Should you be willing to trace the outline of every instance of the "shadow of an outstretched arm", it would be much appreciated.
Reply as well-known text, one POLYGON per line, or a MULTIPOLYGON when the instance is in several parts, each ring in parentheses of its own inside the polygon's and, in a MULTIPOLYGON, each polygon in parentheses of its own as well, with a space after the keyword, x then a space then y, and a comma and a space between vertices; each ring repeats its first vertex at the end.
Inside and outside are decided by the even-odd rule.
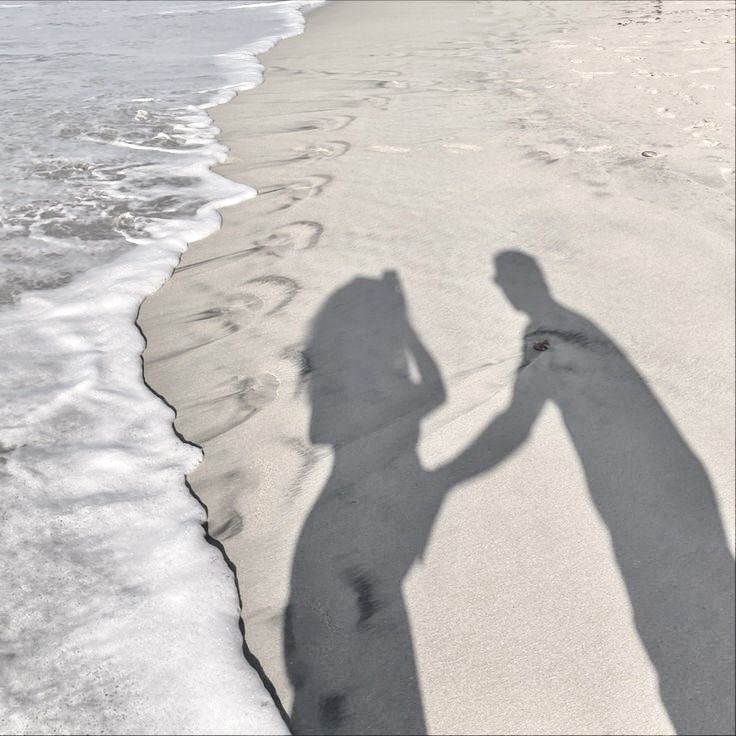
POLYGON ((517 451, 526 441, 547 397, 539 381, 539 376, 527 374, 525 368, 521 368, 517 374, 517 378, 512 399, 508 407, 489 424, 467 448, 451 461, 437 469, 434 473, 438 486, 448 491, 458 484, 465 482, 490 470, 501 463, 517 451))

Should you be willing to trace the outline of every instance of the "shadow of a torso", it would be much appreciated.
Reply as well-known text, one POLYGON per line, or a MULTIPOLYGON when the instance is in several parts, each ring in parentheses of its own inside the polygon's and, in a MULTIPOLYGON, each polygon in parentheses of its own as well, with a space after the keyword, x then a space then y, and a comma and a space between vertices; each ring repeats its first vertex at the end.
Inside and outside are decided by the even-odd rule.
POLYGON ((422 734, 426 730, 414 659, 412 638, 402 593, 402 581, 427 542, 441 497, 429 489, 432 479, 421 466, 415 452, 416 432, 393 426, 370 439, 371 448, 350 448, 345 458, 337 451, 333 473, 305 522, 294 557, 286 640, 286 656, 296 696, 291 720, 296 733, 363 733, 422 734), (359 478, 355 478, 354 450, 364 455, 375 453, 375 462, 369 462, 359 478), (342 471, 347 464, 350 480, 342 471))

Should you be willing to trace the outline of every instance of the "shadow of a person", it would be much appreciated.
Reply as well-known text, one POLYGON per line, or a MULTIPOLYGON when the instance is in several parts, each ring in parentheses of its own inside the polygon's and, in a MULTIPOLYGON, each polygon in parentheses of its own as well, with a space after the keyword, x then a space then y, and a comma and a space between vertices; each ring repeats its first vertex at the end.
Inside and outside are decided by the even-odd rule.
POLYGON ((556 403, 582 463, 592 500, 609 532, 612 547, 630 598, 636 630, 657 672, 662 701, 678 734, 734 734, 734 565, 708 475, 646 383, 618 346, 598 326, 553 299, 536 260, 518 251, 507 251, 496 257, 496 281, 514 307, 530 316, 523 338, 523 360, 517 374, 513 397, 507 409, 489 424, 473 444, 440 471, 447 486, 484 472, 515 451, 526 439, 546 400, 556 403))
POLYGON ((313 321, 308 349, 308 388, 311 406, 310 440, 334 447, 334 462, 328 481, 303 525, 294 555, 289 604, 286 611, 284 638, 286 667, 294 689, 292 728, 296 734, 423 734, 426 729, 410 628, 402 593, 402 581, 417 557, 422 555, 444 494, 421 465, 416 452, 420 419, 445 401, 445 391, 438 368, 411 328, 397 276, 389 272, 381 279, 357 278, 331 295, 313 321))

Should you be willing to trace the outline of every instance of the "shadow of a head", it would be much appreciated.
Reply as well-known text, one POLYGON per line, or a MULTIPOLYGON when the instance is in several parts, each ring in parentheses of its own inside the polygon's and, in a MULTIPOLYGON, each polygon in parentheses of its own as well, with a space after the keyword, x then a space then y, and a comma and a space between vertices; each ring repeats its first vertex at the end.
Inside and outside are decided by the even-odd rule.
POLYGON ((394 409, 413 388, 407 346, 408 325, 405 304, 399 280, 395 272, 385 272, 382 278, 356 278, 332 294, 313 320, 307 351, 310 368, 308 390, 311 406, 310 438, 312 442, 336 446, 372 432, 391 417, 394 409))
POLYGON ((514 250, 506 250, 498 254, 494 259, 495 271, 494 281, 503 291, 507 298, 514 308, 532 315, 548 307, 552 299, 549 289, 542 271, 537 262, 534 258, 520 251, 514 250))

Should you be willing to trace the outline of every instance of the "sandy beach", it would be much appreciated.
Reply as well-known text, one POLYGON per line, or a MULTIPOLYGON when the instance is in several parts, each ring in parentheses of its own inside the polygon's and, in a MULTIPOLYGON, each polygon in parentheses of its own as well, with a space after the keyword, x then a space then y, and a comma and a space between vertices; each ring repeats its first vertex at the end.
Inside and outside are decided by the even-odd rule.
POLYGON ((209 530, 237 569, 246 641, 271 682, 293 733, 720 734, 733 733, 734 358, 734 4, 730 2, 340 2, 310 12, 305 32, 264 54, 265 83, 212 112, 231 155, 218 173, 258 189, 258 197, 222 211, 222 229, 188 248, 173 276, 140 310, 146 381, 177 411, 176 430, 205 453, 188 482, 208 510, 209 530))

